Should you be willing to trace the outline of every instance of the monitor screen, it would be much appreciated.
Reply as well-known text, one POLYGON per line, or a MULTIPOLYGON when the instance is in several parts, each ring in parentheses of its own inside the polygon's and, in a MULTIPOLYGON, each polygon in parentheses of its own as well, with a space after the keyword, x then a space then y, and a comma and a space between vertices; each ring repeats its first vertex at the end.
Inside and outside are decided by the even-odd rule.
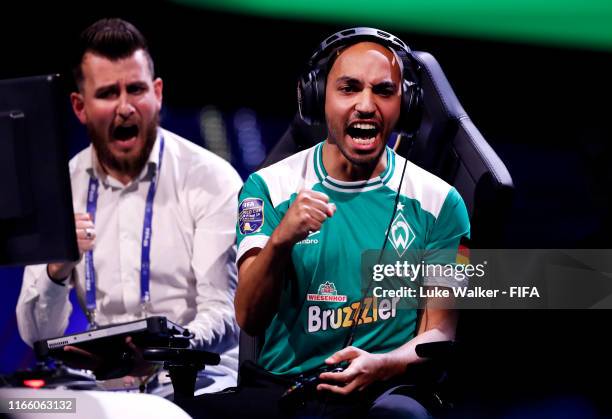
POLYGON ((60 87, 60 80, 56 74, 0 81, 0 265, 22 265, 60 261, 76 260, 79 256, 77 247, 68 164, 68 159, 64 126, 65 98, 60 87))

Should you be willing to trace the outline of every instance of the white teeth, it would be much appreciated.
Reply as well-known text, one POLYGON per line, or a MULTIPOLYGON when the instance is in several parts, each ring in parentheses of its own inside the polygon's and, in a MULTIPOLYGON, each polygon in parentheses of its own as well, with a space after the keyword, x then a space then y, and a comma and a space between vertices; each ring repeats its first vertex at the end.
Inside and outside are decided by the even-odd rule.
POLYGON ((358 129, 374 129, 376 128, 374 124, 366 123, 357 123, 351 126, 358 129))
POLYGON ((375 140, 375 138, 373 137, 365 139, 366 138, 352 138, 352 140, 358 144, 366 145, 369 144, 373 143, 375 140))

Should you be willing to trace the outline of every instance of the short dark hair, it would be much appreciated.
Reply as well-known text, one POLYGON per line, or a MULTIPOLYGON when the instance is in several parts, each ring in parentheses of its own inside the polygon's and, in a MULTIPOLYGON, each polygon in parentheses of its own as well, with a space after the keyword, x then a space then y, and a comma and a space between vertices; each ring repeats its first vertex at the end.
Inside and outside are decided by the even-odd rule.
POLYGON ((73 70, 73 75, 78 88, 83 80, 83 74, 81 65, 84 55, 89 52, 113 60, 117 60, 129 57, 137 50, 144 50, 149 63, 149 69, 152 77, 154 77, 154 64, 149 52, 146 40, 140 31, 132 24, 124 20, 117 18, 111 18, 109 19, 101 19, 97 21, 84 30, 80 35, 78 45, 74 59, 73 70))
POLYGON ((393 54, 398 62, 400 69, 400 78, 402 78, 404 73, 404 64, 403 60, 399 57, 396 51, 395 51, 387 45, 374 39, 367 39, 363 40, 358 40, 342 45, 336 49, 331 53, 325 66, 325 74, 327 78, 335 62, 342 53, 347 49, 359 43, 365 42, 369 42, 377 44, 383 46, 393 54))

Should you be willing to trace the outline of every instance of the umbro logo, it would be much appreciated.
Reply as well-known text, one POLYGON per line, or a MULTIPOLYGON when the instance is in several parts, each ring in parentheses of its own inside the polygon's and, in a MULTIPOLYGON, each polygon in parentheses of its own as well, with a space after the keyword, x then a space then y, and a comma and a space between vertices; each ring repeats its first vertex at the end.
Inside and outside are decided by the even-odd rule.
POLYGON ((320 231, 317 231, 309 233, 308 237, 296 243, 298 245, 315 245, 319 243, 319 241, 317 237, 313 237, 320 233, 320 231))

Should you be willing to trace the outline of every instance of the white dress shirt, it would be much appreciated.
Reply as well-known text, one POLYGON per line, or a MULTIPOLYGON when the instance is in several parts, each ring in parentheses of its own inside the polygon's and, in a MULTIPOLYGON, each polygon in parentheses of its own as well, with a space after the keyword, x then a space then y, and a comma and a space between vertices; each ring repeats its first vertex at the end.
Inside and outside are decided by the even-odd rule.
MULTIPOLYGON (((141 319, 140 287, 141 250, 145 203, 151 180, 158 168, 160 140, 162 134, 165 142, 161 171, 154 201, 150 258, 150 316, 162 315, 194 332, 193 346, 222 354, 221 365, 233 370, 234 379, 237 366, 237 346, 239 330, 235 321, 233 301, 237 278, 235 264, 235 234, 237 194, 243 182, 230 164, 212 153, 166 130, 159 129, 157 138, 146 165, 138 178, 125 185, 102 171, 91 145, 69 161, 74 212, 85 213, 89 179, 93 173, 99 180, 97 207, 95 218, 96 239, 93 255, 96 277, 97 323, 102 325, 141 319)), ((25 268, 22 288, 17 307, 18 328, 24 341, 30 345, 37 340, 59 336, 65 332, 72 308, 68 301, 69 290, 75 286, 81 307, 85 310, 84 257, 64 286, 50 281, 44 264, 25 268)))

